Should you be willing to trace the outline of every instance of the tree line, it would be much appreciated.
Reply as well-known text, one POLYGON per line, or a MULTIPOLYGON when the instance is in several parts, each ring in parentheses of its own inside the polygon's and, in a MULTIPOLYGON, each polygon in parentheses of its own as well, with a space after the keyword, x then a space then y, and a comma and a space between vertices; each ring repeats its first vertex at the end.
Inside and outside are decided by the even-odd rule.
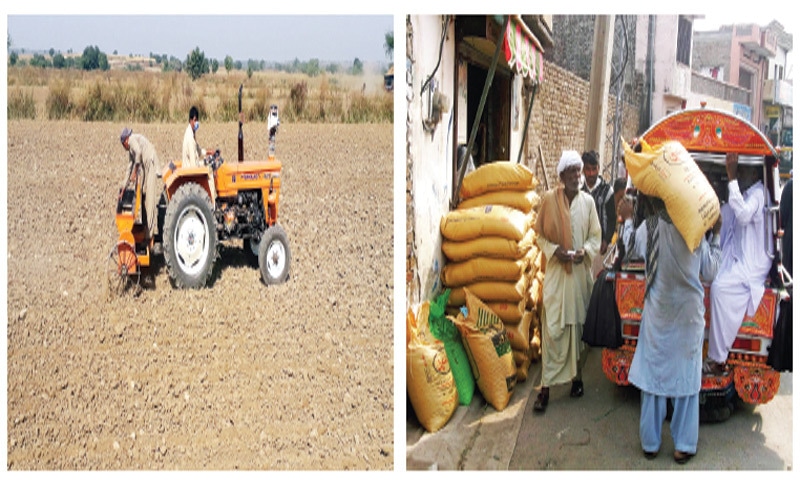
MULTIPOLYGON (((245 62, 234 59, 228 54, 221 63, 218 59, 208 59, 198 46, 188 53, 185 60, 166 54, 149 53, 151 64, 160 65, 161 71, 186 71, 193 81, 209 73, 216 73, 221 65, 228 73, 232 70, 246 70, 248 78, 256 71, 262 71, 268 68, 291 73, 303 73, 313 77, 326 72, 332 74, 343 72, 358 75, 363 74, 364 64, 357 56, 350 67, 335 63, 329 63, 323 67, 319 59, 315 58, 302 62, 297 58, 290 62, 274 62, 268 65, 264 60, 249 59, 245 62)), ((110 67, 107 54, 95 46, 86 46, 81 56, 73 56, 71 50, 67 56, 50 48, 49 56, 36 52, 27 64, 34 67, 64 69, 101 70, 107 71, 110 67)), ((9 53, 9 65, 14 66, 24 66, 26 62, 15 50, 9 53)), ((127 65, 130 70, 143 69, 140 65, 127 65)))
MULTIPOLYGON (((43 68, 97 70, 109 70, 108 55, 95 46, 86 46, 81 56, 73 56, 69 49, 67 57, 53 48, 49 48, 49 58, 42 53, 35 53, 28 63, 32 66, 43 68)), ((216 59, 207 59, 203 51, 197 47, 189 53, 184 61, 170 55, 150 52, 149 58, 164 71, 186 71, 194 81, 207 73, 216 73, 220 67, 220 61, 216 59)), ((357 56, 349 68, 332 62, 322 67, 319 59, 313 58, 307 61, 301 61, 297 58, 290 62, 280 63, 273 63, 270 67, 275 70, 293 73, 304 73, 309 76, 313 77, 325 72, 333 74, 343 71, 355 75, 363 74, 363 63, 357 56)), ((221 63, 228 73, 232 70, 245 70, 245 64, 240 60, 235 60, 228 54, 221 63)), ((249 59, 245 62, 248 78, 255 71, 267 70, 266 61, 249 59)), ((10 33, 7 37, 7 48, 9 52, 9 64, 13 66, 26 64, 16 51, 11 50, 12 41, 10 33)), ((392 60, 394 37, 393 31, 387 31, 384 37, 384 49, 388 58, 392 60)), ((143 69, 139 64, 127 66, 131 70, 143 69)), ((117 54, 116 49, 113 54, 117 54)))

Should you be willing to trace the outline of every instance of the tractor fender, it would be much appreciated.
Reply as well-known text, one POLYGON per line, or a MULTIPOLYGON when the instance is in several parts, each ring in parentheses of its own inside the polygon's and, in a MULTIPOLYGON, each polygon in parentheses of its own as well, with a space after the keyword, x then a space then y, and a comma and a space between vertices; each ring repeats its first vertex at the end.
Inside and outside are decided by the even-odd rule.
POLYGON ((187 183, 195 183, 199 185, 208 193, 209 197, 213 198, 212 192, 209 185, 209 172, 208 167, 195 167, 179 168, 170 175, 165 177, 165 191, 168 200, 172 198, 176 191, 183 185, 187 183))

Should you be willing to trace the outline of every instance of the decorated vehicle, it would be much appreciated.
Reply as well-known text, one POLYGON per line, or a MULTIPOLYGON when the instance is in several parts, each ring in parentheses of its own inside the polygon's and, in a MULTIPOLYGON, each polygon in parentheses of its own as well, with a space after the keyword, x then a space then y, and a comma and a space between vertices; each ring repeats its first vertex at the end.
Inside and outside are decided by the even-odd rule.
MULTIPOLYGON (((781 229, 779 212, 780 184, 778 165, 780 157, 766 137, 748 122, 729 113, 704 108, 677 112, 666 117, 651 127, 634 144, 645 141, 653 150, 668 141, 678 141, 684 146, 714 188, 721 202, 727 201, 727 179, 725 167, 725 155, 729 152, 738 152, 740 165, 761 166, 765 187, 765 207, 768 211, 764 234, 773 246, 773 263, 772 270, 766 281, 766 290, 754 317, 745 316, 727 360, 727 373, 719 376, 704 375, 700 394, 701 410, 701 421, 722 421, 729 417, 739 399, 746 404, 756 405, 770 402, 780 387, 780 373, 771 367, 767 360, 776 334, 775 326, 781 307, 790 309, 791 278, 781 264, 781 229)), ((622 261, 617 271, 609 271, 597 281, 614 282, 615 299, 621 322, 623 345, 616 349, 604 348, 602 355, 602 367, 607 378, 618 385, 629 385, 628 373, 637 343, 645 294, 644 265, 642 261, 622 261)), ((705 320, 706 324, 704 350, 706 355, 710 314, 709 285, 705 285, 705 320)))

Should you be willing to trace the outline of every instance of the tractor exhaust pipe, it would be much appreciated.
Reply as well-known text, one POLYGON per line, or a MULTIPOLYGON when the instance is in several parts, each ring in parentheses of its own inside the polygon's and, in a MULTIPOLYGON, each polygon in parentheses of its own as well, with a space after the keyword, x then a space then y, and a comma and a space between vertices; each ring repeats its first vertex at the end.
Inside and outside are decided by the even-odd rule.
POLYGON ((243 149, 243 132, 242 125, 243 127, 242 104, 242 92, 243 84, 240 84, 238 95, 238 107, 239 119, 238 142, 238 161, 243 163, 243 159, 244 154, 243 149))

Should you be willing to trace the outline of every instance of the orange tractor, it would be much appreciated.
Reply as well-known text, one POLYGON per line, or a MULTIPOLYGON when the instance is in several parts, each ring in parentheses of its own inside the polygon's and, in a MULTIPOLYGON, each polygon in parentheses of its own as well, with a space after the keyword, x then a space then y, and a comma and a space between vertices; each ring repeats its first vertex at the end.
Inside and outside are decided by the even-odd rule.
MULTIPOLYGON (((150 266, 153 246, 160 240, 165 262, 171 283, 175 288, 203 288, 209 281, 218 253, 218 243, 241 238, 246 256, 257 261, 263 281, 267 285, 285 282, 288 278, 291 258, 287 235, 278 222, 282 163, 275 158, 275 138, 279 124, 277 106, 272 105, 268 121, 270 144, 267 160, 243 162, 242 122, 239 123, 238 162, 226 163, 218 151, 204 159, 205 167, 182 167, 180 162, 174 162, 163 170, 165 211, 158 223, 160 238, 147 238, 142 215, 141 177, 133 167, 127 183, 120 191, 117 206, 116 221, 119 238, 109 257, 109 284, 112 291, 120 292, 140 282, 141 268, 150 266)), ((239 91, 239 110, 241 114, 241 85, 239 91)))

